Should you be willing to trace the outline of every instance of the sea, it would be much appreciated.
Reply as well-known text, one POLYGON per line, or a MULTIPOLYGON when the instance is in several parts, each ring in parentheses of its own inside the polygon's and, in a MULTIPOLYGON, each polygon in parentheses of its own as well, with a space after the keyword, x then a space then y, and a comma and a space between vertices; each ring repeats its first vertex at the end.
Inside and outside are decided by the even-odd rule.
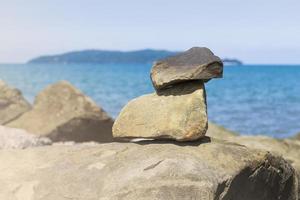
MULTIPOLYGON (((244 135, 263 135, 272 136, 278 138, 284 138, 292 136, 300 131, 300 66, 282 65, 244 65, 240 66, 224 66, 224 77, 220 79, 214 79, 208 82, 206 86, 209 120, 244 135)), ((132 99, 141 95, 154 92, 150 77, 151 64, 39 64, 0 64, 0 78, 12 86, 20 89, 25 97, 33 104, 35 97, 43 88, 60 80, 67 80, 93 99, 96 103, 109 113, 113 118, 117 117, 120 111, 125 104, 132 99)))

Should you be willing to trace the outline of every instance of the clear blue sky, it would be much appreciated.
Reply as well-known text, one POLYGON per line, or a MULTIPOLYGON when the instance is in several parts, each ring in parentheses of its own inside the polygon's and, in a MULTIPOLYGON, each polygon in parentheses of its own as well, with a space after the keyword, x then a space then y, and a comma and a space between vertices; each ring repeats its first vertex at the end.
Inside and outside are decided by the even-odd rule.
POLYGON ((247 63, 287 63, 291 64, 300 63, 300 0, 206 0, 187 0, 183 1, 169 0, 66 0, 0 0, 0 62, 24 62, 31 58, 39 55, 60 53, 73 50, 90 49, 133 50, 147 48, 175 50, 184 50, 194 46, 205 46, 210 48, 218 55, 222 57, 234 57, 239 58, 247 63))

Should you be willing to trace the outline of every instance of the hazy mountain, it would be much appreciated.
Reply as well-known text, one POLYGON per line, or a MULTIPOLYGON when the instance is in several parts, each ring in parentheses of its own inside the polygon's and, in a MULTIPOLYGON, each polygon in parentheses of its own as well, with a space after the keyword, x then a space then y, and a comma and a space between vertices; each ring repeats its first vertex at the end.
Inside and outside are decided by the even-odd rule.
POLYGON ((162 50, 158 50, 144 49, 146 50, 132 51, 124 52, 120 51, 116 51, 94 50, 88 50, 72 52, 62 54, 58 55, 47 56, 43 56, 30 60, 29 63, 138 63, 151 63, 156 60, 166 57, 171 56, 176 54, 177 52, 166 51, 162 50))
POLYGON ((222 58, 222 60, 225 66, 226 65, 243 65, 242 61, 241 61, 237 59, 224 58, 223 60, 222 58))

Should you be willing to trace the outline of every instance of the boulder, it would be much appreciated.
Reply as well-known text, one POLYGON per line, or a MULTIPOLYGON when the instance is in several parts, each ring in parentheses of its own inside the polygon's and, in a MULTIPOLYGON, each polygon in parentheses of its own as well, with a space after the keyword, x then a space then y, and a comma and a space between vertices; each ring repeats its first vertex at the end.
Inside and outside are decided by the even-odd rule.
POLYGON ((208 129, 206 133, 206 137, 207 136, 211 137, 225 140, 234 137, 238 136, 238 133, 236 133, 225 128, 214 123, 210 122, 208 122, 208 129))
POLYGON ((205 135, 207 128, 207 115, 205 93, 204 85, 202 81, 195 81, 169 88, 163 91, 142 96, 130 101, 122 110, 115 122, 113 128, 113 136, 116 138, 123 138, 127 139, 134 138, 171 139, 181 141, 189 141, 199 139, 205 135))
POLYGON ((37 137, 33 135, 28 133, 24 130, 0 126, 0 149, 23 149, 31 147, 35 147, 40 146, 49 145, 51 144, 51 140, 47 138, 39 137, 37 137))
POLYGON ((215 124, 209 123, 209 127, 206 135, 213 138, 225 140, 229 142, 240 144, 252 148, 259 149, 272 152, 272 153, 277 155, 282 156, 286 159, 300 172, 300 156, 299 158, 300 150, 300 141, 288 139, 277 139, 266 136, 260 136, 262 135, 255 136, 239 135, 224 128, 215 124))
POLYGON ((212 78, 217 78, 222 77, 223 69, 223 64, 220 58, 216 56, 207 48, 194 47, 185 52, 178 55, 161 60, 155 63, 151 71, 151 79, 154 87, 158 90, 171 86, 177 83, 189 81, 194 80, 208 80, 212 78))
POLYGON ((22 94, 18 89, 12 88, 6 84, 6 83, 1 80, 0 81, 0 125, 6 124, 7 123, 17 118, 24 113, 31 109, 31 105, 26 101, 22 95, 22 94))
POLYGON ((74 87, 69 83, 65 81, 62 81, 49 86, 45 89, 37 96, 32 110, 24 114, 16 120, 8 124, 6 126, 24 129, 31 133, 35 134, 35 135, 48 137, 53 141, 71 141, 80 142, 89 141, 108 142, 112 141, 112 132, 111 132, 113 121, 106 113, 103 109, 99 108, 90 98, 86 96, 80 91, 74 87))
POLYGON ((300 142, 287 139, 282 140, 278 139, 271 138, 266 136, 240 136, 230 141, 240 144, 244 145, 248 147, 259 149, 272 152, 275 155, 281 156, 289 162, 293 166, 296 171, 298 175, 299 191, 298 190, 299 196, 299 200, 300 198, 300 146, 300 142))
POLYGON ((229 141, 240 144, 244 145, 251 148, 259 149, 272 152, 274 155, 281 156, 289 162, 294 168, 295 169, 298 176, 298 181, 299 187, 298 185, 299 191, 298 189, 299 200, 300 198, 300 145, 300 141, 294 141, 289 139, 279 140, 281 139, 276 139, 265 136, 240 136, 233 138, 229 139, 229 141))
POLYGON ((67 146, 61 145, 28 149, 21 151, 14 150, 6 151, 0 151, 0 199, 61 200, 73 199, 80 200, 94 199, 125 200, 147 199, 166 200, 198 199, 213 200, 259 200, 274 199, 297 200, 297 185, 294 170, 284 159, 274 156, 267 152, 259 150, 253 150, 239 145, 227 144, 223 142, 205 140, 201 142, 194 142, 186 145, 175 143, 141 143, 137 144, 129 143, 116 143, 87 145, 83 144, 67 146), (27 158, 31 158, 29 163, 27 158))
POLYGON ((299 133, 295 135, 294 138, 295 139, 300 140, 300 133, 299 133))
POLYGON ((275 155, 284 157, 295 169, 298 175, 299 189, 299 198, 300 196, 300 141, 289 139, 277 139, 265 136, 248 136, 242 135, 240 136, 235 133, 228 130, 220 126, 216 125, 212 123, 209 123, 208 130, 206 135, 211 137, 228 141, 228 142, 240 144, 252 148, 259 149, 272 152, 275 155))

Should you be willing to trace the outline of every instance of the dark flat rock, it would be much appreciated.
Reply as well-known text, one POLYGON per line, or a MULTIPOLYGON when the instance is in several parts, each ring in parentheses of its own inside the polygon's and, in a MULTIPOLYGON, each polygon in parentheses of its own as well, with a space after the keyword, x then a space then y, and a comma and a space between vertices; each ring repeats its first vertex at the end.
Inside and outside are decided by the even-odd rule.
POLYGON ((223 73, 223 64, 220 58, 214 55, 208 48, 202 47, 193 47, 187 51, 175 56, 166 58, 155 63, 151 71, 151 76, 152 82, 156 90, 167 88, 177 83, 194 80, 202 80, 206 81, 215 78, 221 78, 223 73))

